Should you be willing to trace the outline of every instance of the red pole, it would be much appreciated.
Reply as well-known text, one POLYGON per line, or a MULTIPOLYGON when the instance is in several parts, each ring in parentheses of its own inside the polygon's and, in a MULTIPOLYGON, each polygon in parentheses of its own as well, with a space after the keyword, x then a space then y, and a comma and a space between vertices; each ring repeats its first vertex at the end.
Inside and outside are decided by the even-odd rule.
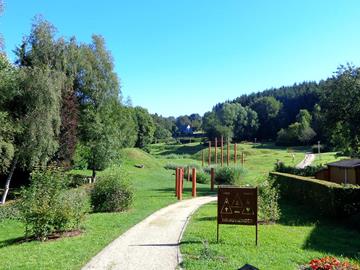
POLYGON ((176 168, 176 174, 175 172, 176 177, 174 178, 176 178, 175 185, 175 196, 178 197, 178 193, 179 187, 178 188, 179 184, 179 168, 176 168))
POLYGON ((213 168, 211 168, 211 191, 214 191, 214 187, 215 177, 215 169, 213 168))
POLYGON ((234 164, 236 164, 237 160, 237 145, 238 144, 234 143, 234 164))
POLYGON ((221 136, 221 165, 223 168, 224 158, 224 154, 223 151, 224 153, 223 148, 223 136, 221 136))
POLYGON ((196 168, 192 168, 192 197, 196 197, 196 168))
POLYGON ((204 150, 202 150, 202 167, 204 167, 204 150))
POLYGON ((229 166, 230 160, 230 147, 229 138, 227 138, 227 166, 229 166))
POLYGON ((217 164, 217 136, 215 139, 215 164, 217 164))
POLYGON ((208 156, 208 166, 212 165, 211 164, 211 141, 209 141, 209 145, 208 156))

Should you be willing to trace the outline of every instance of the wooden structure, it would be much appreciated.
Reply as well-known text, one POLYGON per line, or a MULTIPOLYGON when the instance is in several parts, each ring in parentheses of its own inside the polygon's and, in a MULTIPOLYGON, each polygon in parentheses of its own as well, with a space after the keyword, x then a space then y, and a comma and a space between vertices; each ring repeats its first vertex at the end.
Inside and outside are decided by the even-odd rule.
POLYGON ((316 173, 314 178, 318 179, 325 180, 341 184, 349 184, 360 185, 360 159, 349 159, 347 160, 342 160, 330 163, 327 164, 327 168, 316 173))

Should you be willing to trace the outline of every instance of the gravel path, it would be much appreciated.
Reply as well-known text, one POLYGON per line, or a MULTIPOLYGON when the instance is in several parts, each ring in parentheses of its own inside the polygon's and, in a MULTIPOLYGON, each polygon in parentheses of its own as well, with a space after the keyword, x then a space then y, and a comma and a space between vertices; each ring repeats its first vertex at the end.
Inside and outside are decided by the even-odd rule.
POLYGON ((298 168, 302 169, 304 168, 311 165, 311 164, 314 160, 315 158, 315 154, 310 153, 306 153, 305 158, 295 167, 298 168))
POLYGON ((180 260, 179 243, 188 220, 191 215, 196 209, 202 205, 212 201, 216 201, 216 197, 205 196, 181 201, 173 204, 161 209, 133 227, 111 243, 92 259, 88 264, 83 267, 83 270, 94 269, 119 269, 123 270, 138 269, 144 269, 148 270, 152 269, 171 270, 176 269, 180 260))

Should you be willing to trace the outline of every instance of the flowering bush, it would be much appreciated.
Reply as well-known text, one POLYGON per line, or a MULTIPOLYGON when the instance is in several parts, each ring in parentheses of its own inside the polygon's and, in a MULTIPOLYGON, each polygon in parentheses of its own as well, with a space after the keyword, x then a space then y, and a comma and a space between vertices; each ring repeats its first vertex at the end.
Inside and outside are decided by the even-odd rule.
POLYGON ((311 260, 309 264, 304 267, 300 269, 307 270, 360 270, 358 266, 348 263, 350 262, 345 261, 341 262, 341 261, 333 257, 323 257, 325 258, 311 260))

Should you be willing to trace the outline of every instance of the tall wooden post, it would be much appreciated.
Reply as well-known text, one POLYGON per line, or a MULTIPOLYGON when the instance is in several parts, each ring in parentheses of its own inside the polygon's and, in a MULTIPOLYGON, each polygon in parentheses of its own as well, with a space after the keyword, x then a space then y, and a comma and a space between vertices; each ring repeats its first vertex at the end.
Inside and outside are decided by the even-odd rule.
POLYGON ((202 150, 202 167, 204 167, 204 150, 202 150))
POLYGON ((230 147, 229 138, 227 138, 227 166, 229 166, 230 160, 230 147))
POLYGON ((236 164, 237 160, 237 145, 238 144, 234 143, 234 164, 236 164))
POLYGON ((196 197, 196 168, 193 168, 192 171, 192 197, 196 197))
POLYGON ((211 164, 211 141, 209 141, 208 144, 209 144, 208 153, 208 166, 212 165, 211 164))
POLYGON ((217 146, 218 142, 217 141, 217 136, 215 139, 215 164, 217 164, 217 146))
POLYGON ((178 195, 178 185, 179 179, 178 181, 179 175, 179 168, 176 168, 175 173, 175 194, 176 198, 178 195))
POLYGON ((211 168, 211 191, 214 191, 214 187, 215 177, 215 169, 213 168, 211 168))
POLYGON ((224 154, 223 151, 224 153, 223 148, 223 136, 221 136, 221 167, 223 167, 224 159, 224 154))

